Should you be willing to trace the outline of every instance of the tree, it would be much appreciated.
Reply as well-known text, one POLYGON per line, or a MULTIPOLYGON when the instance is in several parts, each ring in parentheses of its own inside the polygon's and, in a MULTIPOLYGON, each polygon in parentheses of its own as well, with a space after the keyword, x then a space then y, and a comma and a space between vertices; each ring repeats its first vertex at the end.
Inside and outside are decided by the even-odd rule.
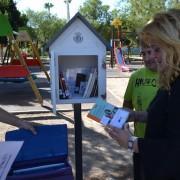
POLYGON ((108 12, 110 8, 108 5, 102 5, 102 4, 101 0, 88 0, 83 3, 83 6, 80 6, 80 11, 82 15, 86 17, 89 21, 93 23, 94 22, 98 22, 100 23, 108 21, 109 16, 109 12, 108 12))
POLYGON ((175 8, 180 9, 180 0, 169 0, 171 1, 167 1, 169 2, 167 3, 169 8, 175 8))
POLYGON ((47 12, 46 11, 38 12, 33 11, 29 9, 29 10, 26 11, 26 14, 29 20, 28 23, 28 27, 31 28, 31 33, 32 31, 34 35, 32 36, 35 38, 42 44, 46 43, 56 32, 56 31, 60 29, 65 25, 66 21, 62 19, 58 19, 57 16, 53 15, 50 19, 49 16, 47 12))
MULTIPOLYGON (((127 2, 126 3, 126 10, 127 10, 126 17, 129 22, 129 23, 132 29, 134 26, 134 29, 141 28, 146 22, 150 20, 155 13, 160 11, 165 10, 165 0, 156 0, 152 1, 146 0, 126 0, 126 1, 124 0, 123 3, 127 2), (127 6, 128 7, 128 11, 127 8, 127 6)), ((118 3, 120 4, 123 2, 121 1, 118 3)), ((122 6, 121 8, 123 8, 122 6)))
POLYGON ((49 3, 45 3, 44 6, 44 8, 48 10, 48 15, 50 19, 50 11, 51 9, 54 5, 53 4, 48 2, 49 3))
POLYGON ((13 29, 13 30, 18 31, 18 28, 22 26, 26 26, 27 20, 26 16, 23 14, 22 16, 21 13, 17 10, 16 5, 16 3, 12 0, 1 0, 0 5, 0 12, 4 14, 7 14, 8 16, 9 21, 13 29))
POLYGON ((133 44, 136 44, 137 38, 137 32, 152 18, 154 14, 158 12, 163 11, 167 8, 167 1, 173 1, 171 0, 155 0, 151 1, 147 0, 120 0, 118 4, 117 8, 119 11, 118 16, 121 17, 123 23, 122 24, 122 31, 127 31, 126 36, 130 39, 133 44))
POLYGON ((111 26, 110 28, 111 19, 110 8, 108 5, 102 5, 102 4, 101 0, 88 0, 83 3, 83 7, 82 5, 79 10, 80 12, 90 23, 106 40, 109 40, 111 35, 111 26))
POLYGON ((0 13, 5 14, 6 11, 8 6, 9 0, 3 0, 1 1, 0 2, 0 13))

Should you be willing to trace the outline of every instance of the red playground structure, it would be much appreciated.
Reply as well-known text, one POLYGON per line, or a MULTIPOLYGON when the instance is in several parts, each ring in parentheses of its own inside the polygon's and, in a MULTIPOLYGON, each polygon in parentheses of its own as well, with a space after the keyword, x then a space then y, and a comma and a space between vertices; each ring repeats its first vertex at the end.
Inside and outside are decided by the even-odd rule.
MULTIPOLYGON (((3 44, 1 44, 0 48, 0 52, 2 65, 0 65, 0 80, 3 81, 6 79, 6 83, 9 79, 10 82, 12 82, 12 79, 18 80, 19 79, 17 78, 22 79, 26 78, 29 82, 32 89, 36 97, 41 105, 43 104, 43 100, 41 95, 34 81, 26 63, 20 51, 17 41, 14 37, 13 35, 13 31, 6 16, 2 14, 0 14, 0 24, 4 25, 0 27, 0 37, 4 37, 8 39, 8 43, 7 48, 12 48, 13 50, 13 51, 19 59, 19 65, 5 64, 4 61, 3 50, 5 45, 3 44)), ((9 55, 13 56, 12 54, 9 55)))

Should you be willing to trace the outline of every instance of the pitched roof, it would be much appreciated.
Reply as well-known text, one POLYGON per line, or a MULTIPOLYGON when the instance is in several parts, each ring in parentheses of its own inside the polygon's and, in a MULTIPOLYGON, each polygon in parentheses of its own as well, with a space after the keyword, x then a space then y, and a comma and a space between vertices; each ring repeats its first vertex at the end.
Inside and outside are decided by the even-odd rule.
POLYGON ((59 36, 74 22, 77 18, 81 20, 92 32, 106 47, 107 49, 111 49, 110 44, 105 41, 90 24, 78 11, 71 20, 59 31, 48 41, 45 47, 45 49, 48 49, 59 36))

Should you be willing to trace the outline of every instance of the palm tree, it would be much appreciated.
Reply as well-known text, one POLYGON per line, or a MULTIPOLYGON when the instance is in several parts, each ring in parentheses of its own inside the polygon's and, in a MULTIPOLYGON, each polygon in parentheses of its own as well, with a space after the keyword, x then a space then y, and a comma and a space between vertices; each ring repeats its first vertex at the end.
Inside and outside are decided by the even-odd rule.
POLYGON ((72 0, 64 0, 64 1, 67 5, 67 21, 71 20, 70 19, 70 15, 69 4, 70 4, 72 0))
POLYGON ((49 3, 45 3, 44 6, 44 8, 48 10, 48 14, 50 18, 50 10, 54 5, 53 4, 48 2, 49 3))

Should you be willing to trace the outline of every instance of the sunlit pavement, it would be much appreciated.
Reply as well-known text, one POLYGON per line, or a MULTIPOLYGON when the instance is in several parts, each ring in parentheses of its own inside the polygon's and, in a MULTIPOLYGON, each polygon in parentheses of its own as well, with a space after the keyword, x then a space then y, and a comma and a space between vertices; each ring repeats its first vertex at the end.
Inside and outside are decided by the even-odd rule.
MULTIPOLYGON (((41 107, 35 99, 34 95, 28 83, 14 84, 16 83, 0 83, 0 107, 1 107, 23 119, 29 121, 33 121, 37 122, 41 124, 53 124, 66 123, 68 126, 68 133, 70 164, 71 162, 74 171, 75 167, 74 166, 75 162, 74 151, 74 127, 73 110, 72 105, 58 105, 58 114, 55 116, 51 111, 50 91, 50 87, 43 73, 38 71, 39 70, 34 70, 34 74, 36 74, 38 78, 36 82, 44 99, 44 103, 45 107, 41 107)), ((83 132, 83 171, 84 177, 87 177, 94 172, 98 172, 102 173, 106 172, 111 179, 123 180, 127 180, 132 178, 132 161, 131 154, 122 148, 108 136, 101 125, 91 120, 86 117, 89 109, 91 108, 93 104, 82 104, 82 116, 83 124, 82 128, 83 132)), ((130 76, 132 72, 122 72, 117 66, 112 69, 107 66, 107 101, 113 104, 118 106, 122 106, 123 96, 130 76)), ((14 127, 1 123, 0 124, 1 129, 0 134, 1 141, 4 139, 4 133, 8 130, 14 129, 14 127)))

